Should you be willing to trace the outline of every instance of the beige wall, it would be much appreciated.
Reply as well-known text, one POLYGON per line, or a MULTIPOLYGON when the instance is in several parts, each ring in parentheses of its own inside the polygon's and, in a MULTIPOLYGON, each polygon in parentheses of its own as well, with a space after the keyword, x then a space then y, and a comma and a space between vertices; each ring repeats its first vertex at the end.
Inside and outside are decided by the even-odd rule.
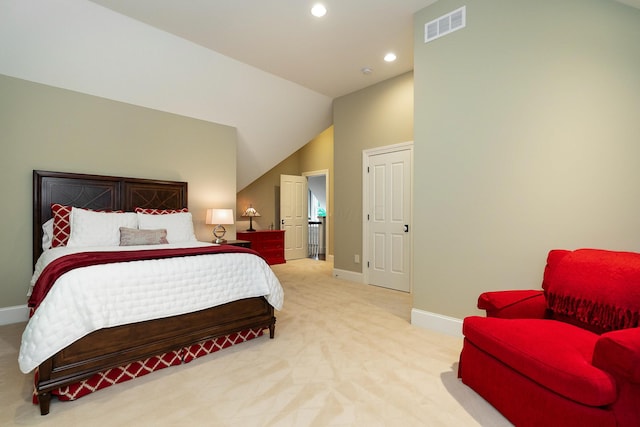
POLYGON ((189 207, 193 214, 198 239, 210 239, 211 227, 204 225, 205 208, 210 207, 234 207, 236 187, 236 132, 234 128, 108 100, 0 75, 0 128, 2 132, 2 152, 0 156, 0 194, 4 203, 0 225, 0 308, 25 304, 27 290, 32 270, 31 252, 32 224, 32 169, 189 181, 189 207))
POLYGON ((334 144, 335 190, 335 239, 334 268, 360 273, 362 269, 362 263, 354 263, 354 255, 362 255, 362 230, 363 226, 362 193, 362 160, 363 150, 405 142, 413 140, 413 74, 410 72, 336 99, 334 103, 334 116, 335 140, 334 144))
POLYGON ((508 0, 441 0, 415 15, 414 68, 415 90, 414 308, 460 318, 475 313, 476 296, 485 290, 515 288, 540 288, 546 254, 550 249, 590 247, 640 251, 640 115, 640 11, 612 1, 598 0, 508 0), (424 44, 424 24, 463 5, 467 6, 467 27, 428 44, 424 44))
POLYGON ((328 254, 333 254, 333 229, 332 224, 334 200, 333 194, 334 170, 333 162, 334 148, 334 129, 332 125, 308 143, 237 194, 237 206, 236 210, 237 230, 243 230, 249 227, 248 219, 240 217, 242 213, 251 203, 262 216, 253 220, 253 227, 258 230, 267 229, 273 224, 275 228, 279 228, 278 223, 280 216, 280 175, 300 175, 304 173, 325 170, 329 170, 329 210, 328 214, 329 239, 328 254))

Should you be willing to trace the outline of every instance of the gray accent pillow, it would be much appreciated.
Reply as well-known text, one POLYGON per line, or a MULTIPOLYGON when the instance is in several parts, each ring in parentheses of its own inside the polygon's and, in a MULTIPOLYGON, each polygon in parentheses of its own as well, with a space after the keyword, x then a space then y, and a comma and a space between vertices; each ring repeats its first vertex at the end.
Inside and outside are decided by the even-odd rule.
POLYGON ((124 227, 120 227, 120 246, 145 245, 167 244, 167 229, 142 230, 124 227))

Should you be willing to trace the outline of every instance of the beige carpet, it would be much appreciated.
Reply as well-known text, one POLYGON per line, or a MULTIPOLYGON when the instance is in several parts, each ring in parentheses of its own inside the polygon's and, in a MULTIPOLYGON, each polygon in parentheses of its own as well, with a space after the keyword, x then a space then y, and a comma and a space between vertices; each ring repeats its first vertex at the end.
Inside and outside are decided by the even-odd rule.
POLYGON ((21 374, 17 366, 17 355, 23 324, 0 326, 0 425, 77 426, 451 426, 511 426, 508 422, 488 404, 458 380, 456 373, 461 340, 409 325, 410 295, 333 278, 331 262, 304 259, 273 267, 285 290, 284 310, 277 312, 276 338, 272 340, 265 336, 199 359, 186 365, 170 368, 97 392, 73 402, 52 401, 50 414, 42 418, 37 407, 31 404, 31 376, 21 374))

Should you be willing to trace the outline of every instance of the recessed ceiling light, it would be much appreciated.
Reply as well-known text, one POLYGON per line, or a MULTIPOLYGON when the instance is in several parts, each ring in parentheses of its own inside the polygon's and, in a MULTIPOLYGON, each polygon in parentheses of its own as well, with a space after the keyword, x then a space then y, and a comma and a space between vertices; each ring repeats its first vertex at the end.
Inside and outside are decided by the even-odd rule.
POLYGON ((387 62, 392 62, 396 60, 397 58, 395 54, 391 52, 389 53, 388 53, 384 56, 384 60, 387 62))
POLYGON ((312 7, 311 12, 313 16, 318 17, 323 17, 327 12, 327 10, 325 6, 319 3, 317 3, 312 7))

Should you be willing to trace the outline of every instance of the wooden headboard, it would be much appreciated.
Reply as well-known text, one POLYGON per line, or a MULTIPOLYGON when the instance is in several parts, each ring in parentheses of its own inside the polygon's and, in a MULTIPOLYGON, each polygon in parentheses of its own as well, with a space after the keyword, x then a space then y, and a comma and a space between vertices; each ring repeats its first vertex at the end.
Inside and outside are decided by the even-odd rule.
POLYGON ((53 202, 77 207, 96 209, 133 211, 135 207, 169 209, 178 209, 187 207, 187 182, 169 181, 58 172, 33 170, 33 264, 42 253, 42 224, 52 217, 50 206, 53 202))

